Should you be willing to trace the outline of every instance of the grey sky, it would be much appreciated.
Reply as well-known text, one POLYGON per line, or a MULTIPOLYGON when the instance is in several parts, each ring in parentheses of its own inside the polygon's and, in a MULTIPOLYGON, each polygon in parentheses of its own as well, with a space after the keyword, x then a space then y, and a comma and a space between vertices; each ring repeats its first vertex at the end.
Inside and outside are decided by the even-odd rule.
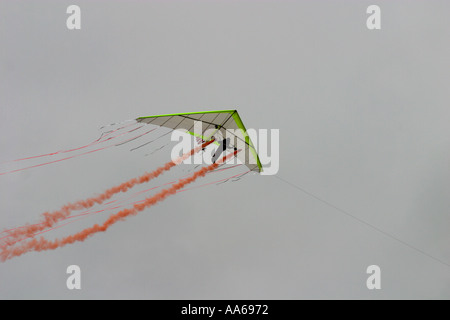
MULTIPOLYGON (((148 115, 220 109, 237 109, 248 128, 280 129, 280 177, 401 240, 450 264, 449 207, 450 178, 449 93, 450 26, 448 20, 449 3, 444 1, 376 1, 382 11, 382 30, 370 31, 365 27, 366 9, 373 1, 76 1, 82 12, 82 30, 70 31, 65 27, 67 1, 0 1, 0 161, 81 145, 97 138, 102 125, 148 115)), ((450 268, 380 233, 271 176, 251 176, 241 181, 182 193, 86 241, 49 252, 31 253, 0 264, 0 299, 29 298, 152 298, 271 299, 338 298, 385 299, 450 298, 450 268), (82 269, 82 291, 69 291, 66 287, 66 268, 75 263, 82 269), (382 270, 382 290, 370 291, 366 288, 366 267, 376 263, 382 270), (225 197, 227 206, 217 206, 225 197)), ((139 156, 120 148, 69 162, 0 177, 1 229, 35 221, 43 211, 58 209, 63 203, 85 198, 164 163, 170 156, 168 149, 152 158, 139 156)), ((168 174, 166 179, 179 177, 180 170, 168 174)), ((65 229, 63 235, 76 229, 65 229)))

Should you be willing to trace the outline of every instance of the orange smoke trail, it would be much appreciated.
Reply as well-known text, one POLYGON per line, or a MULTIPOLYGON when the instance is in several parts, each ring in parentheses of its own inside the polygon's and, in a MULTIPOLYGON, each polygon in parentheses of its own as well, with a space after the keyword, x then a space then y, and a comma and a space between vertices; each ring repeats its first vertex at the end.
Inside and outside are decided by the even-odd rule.
POLYGON ((224 157, 219 161, 197 171, 190 177, 181 179, 171 187, 163 190, 155 195, 146 199, 143 202, 134 204, 133 208, 124 209, 115 214, 113 214, 101 225, 96 224, 75 234, 63 238, 50 241, 42 237, 38 239, 35 238, 18 246, 11 248, 4 248, 0 254, 0 259, 3 261, 20 256, 31 251, 39 251, 52 250, 76 242, 80 242, 85 240, 96 233, 100 232, 104 232, 111 226, 117 222, 126 218, 137 214, 147 208, 167 198, 167 197, 176 193, 186 185, 191 183, 200 177, 205 176, 207 172, 211 171, 217 168, 219 164, 227 161, 232 156, 236 155, 237 151, 224 157))
MULTIPOLYGON (((122 200, 118 202, 117 201, 115 206, 111 206, 94 212, 90 212, 88 211, 84 213, 76 215, 72 215, 67 218, 78 218, 67 223, 59 225, 55 227, 47 229, 41 232, 36 233, 29 237, 22 239, 21 241, 33 238, 39 235, 62 227, 73 223, 83 219, 92 214, 103 212, 110 210, 114 210, 119 208, 123 208, 125 205, 119 204, 125 200, 122 200)), ((189 188, 184 188, 175 192, 178 193, 191 190, 222 182, 226 182, 227 180, 241 176, 249 172, 248 170, 247 172, 233 175, 219 180, 200 185, 189 188)), ((160 185, 159 187, 155 187, 145 190, 136 193, 129 198, 132 198, 135 196, 144 192, 161 187, 160 185)), ((218 170, 217 169, 209 172, 207 174, 224 170, 228 170, 233 168, 237 166, 232 166, 227 168, 218 170)), ((132 205, 146 201, 145 200, 140 200, 129 203, 132 205)), ((173 184, 177 181, 172 181, 163 185, 173 184)))
POLYGON ((11 246, 21 239, 29 237, 36 233, 51 227, 58 222, 68 217, 73 211, 83 209, 88 209, 92 207, 96 204, 100 204, 109 199, 116 194, 121 192, 125 192, 136 185, 145 183, 159 176, 164 172, 169 170, 215 141, 212 139, 195 148, 173 161, 168 162, 163 166, 151 172, 146 173, 139 177, 131 179, 121 184, 111 188, 99 195, 83 200, 68 204, 56 211, 43 213, 43 218, 42 222, 4 231, 8 234, 0 239, 4 242, 3 246, 11 246))

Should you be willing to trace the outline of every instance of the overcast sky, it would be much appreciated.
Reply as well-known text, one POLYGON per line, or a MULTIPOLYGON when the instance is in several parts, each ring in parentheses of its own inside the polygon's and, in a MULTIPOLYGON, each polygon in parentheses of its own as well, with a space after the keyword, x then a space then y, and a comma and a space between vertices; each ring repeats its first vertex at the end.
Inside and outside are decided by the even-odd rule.
MULTIPOLYGON (((449 89, 450 25, 448 21, 449 1, 376 1, 381 9, 381 30, 368 30, 366 9, 374 1, 75 1, 81 7, 81 30, 66 29, 66 9, 73 1, 38 1, 0 1, 0 162, 86 144, 99 137, 101 125, 149 115, 237 108, 247 128, 280 130, 280 169, 276 177, 253 175, 234 183, 226 183, 182 192, 86 241, 52 251, 31 253, 0 264, 0 299, 32 298, 89 299, 127 298, 148 299, 383 299, 450 298, 450 180, 449 89), (82 269, 82 290, 68 290, 66 268, 74 263, 82 269), (366 289, 366 267, 374 264, 381 267, 381 290, 366 289)), ((0 228, 5 229, 37 221, 41 213, 98 193, 111 186, 148 171, 170 159, 170 147, 163 149, 153 157, 121 147, 52 165, 0 176, 0 228)), ((77 232, 80 225, 60 230, 49 237, 77 232)), ((181 176, 183 167, 165 175, 164 182, 181 176)))

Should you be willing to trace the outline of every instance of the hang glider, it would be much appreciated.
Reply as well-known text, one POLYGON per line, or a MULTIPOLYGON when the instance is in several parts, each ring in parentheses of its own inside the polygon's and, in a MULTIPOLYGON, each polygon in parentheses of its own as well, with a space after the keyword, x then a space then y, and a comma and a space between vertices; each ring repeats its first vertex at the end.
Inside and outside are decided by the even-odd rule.
POLYGON ((211 111, 169 114, 140 117, 135 120, 141 123, 145 123, 173 129, 185 130, 188 133, 198 137, 205 141, 209 141, 212 137, 216 138, 216 144, 223 143, 219 146, 226 149, 219 150, 220 154, 229 147, 242 149, 243 152, 239 152, 237 158, 252 171, 258 172, 262 172, 262 166, 258 155, 255 148, 239 115, 237 110, 221 110, 217 111, 211 111), (199 133, 195 123, 201 121, 202 125, 199 133), (219 132, 223 138, 219 141, 216 137, 219 132), (225 143, 224 139, 232 137, 231 142, 225 143))

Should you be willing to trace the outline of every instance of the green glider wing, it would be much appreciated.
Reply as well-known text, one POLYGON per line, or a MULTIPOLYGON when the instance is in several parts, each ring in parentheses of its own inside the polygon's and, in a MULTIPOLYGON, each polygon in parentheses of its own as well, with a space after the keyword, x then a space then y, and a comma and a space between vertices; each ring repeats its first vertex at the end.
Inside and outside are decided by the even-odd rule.
POLYGON ((217 111, 211 111, 169 114, 140 117, 135 121, 175 129, 184 130, 189 133, 200 137, 204 140, 209 140, 219 132, 223 138, 231 137, 234 138, 232 144, 242 150, 237 154, 237 158, 252 171, 261 172, 262 166, 258 155, 255 148, 239 115, 237 110, 221 110, 217 111), (199 128, 194 126, 199 120, 202 123, 201 132, 195 132, 199 128))

